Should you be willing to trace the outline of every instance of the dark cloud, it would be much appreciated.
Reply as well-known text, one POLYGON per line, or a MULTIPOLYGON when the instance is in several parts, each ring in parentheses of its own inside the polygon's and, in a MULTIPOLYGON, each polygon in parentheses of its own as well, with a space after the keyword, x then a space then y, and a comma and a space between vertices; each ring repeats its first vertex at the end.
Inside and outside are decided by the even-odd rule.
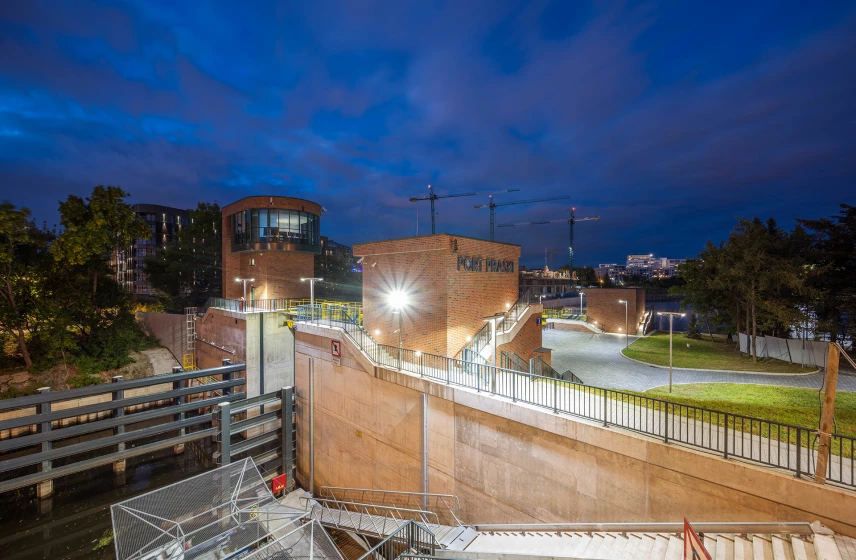
MULTIPOLYGON (((856 141, 856 17, 852 5, 783 3, 774 6, 717 4, 691 9, 682 5, 547 2, 342 2, 319 3, 167 3, 5 3, 0 10, 0 196, 31 207, 38 218, 56 222, 56 201, 69 193, 84 194, 96 183, 121 184, 139 201, 192 207, 199 199, 227 202, 254 193, 288 194, 319 200, 329 211, 324 218, 324 232, 347 243, 413 234, 418 206, 406 200, 433 182, 440 192, 521 188, 503 201, 569 193, 570 202, 512 207, 498 211, 499 222, 561 218, 571 204, 602 220, 577 226, 577 255, 585 264, 620 261, 627 252, 649 252, 678 257, 696 254, 705 240, 725 237, 736 216, 772 215, 788 226, 794 218, 835 213, 837 202, 853 202, 856 141)), ((485 196, 438 201, 438 228, 469 235, 487 236, 488 212, 471 208, 485 196)), ((522 243, 530 265, 542 262, 543 247, 564 248, 568 229, 560 225, 498 229, 498 239, 522 243)), ((430 222, 427 204, 418 207, 422 234, 430 222)))

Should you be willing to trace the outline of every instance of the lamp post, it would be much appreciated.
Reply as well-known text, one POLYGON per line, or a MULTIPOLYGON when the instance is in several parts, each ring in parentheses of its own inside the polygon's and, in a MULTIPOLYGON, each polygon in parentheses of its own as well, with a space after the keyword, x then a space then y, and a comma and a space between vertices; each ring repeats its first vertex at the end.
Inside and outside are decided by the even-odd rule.
POLYGON ((311 318, 310 322, 314 322, 314 288, 315 282, 319 281, 323 281, 323 278, 316 278, 301 278, 301 282, 306 281, 310 281, 310 300, 311 314, 311 318))
POLYGON ((673 332, 673 318, 677 315, 684 318, 685 314, 684 313, 674 312, 658 312, 658 315, 668 315, 670 328, 669 332, 670 336, 669 355, 669 392, 672 393, 672 381, 673 377, 672 372, 672 364, 673 352, 672 348, 673 332))
POLYGON ((398 353, 398 368, 401 369, 401 359, 403 344, 403 335, 402 320, 403 312, 409 301, 409 295, 399 289, 388 294, 388 303, 393 309, 393 314, 398 313, 398 328, 397 332, 399 336, 398 353))
POLYGON ((580 290, 580 314, 582 317, 583 313, 583 296, 585 295, 583 291, 582 293, 580 290))
POLYGON ((626 343, 625 348, 628 348, 629 346, 628 313, 628 304, 627 300, 619 300, 619 304, 620 303, 624 304, 625 308, 625 335, 626 343))
POLYGON ((247 283, 250 282, 254 282, 254 278, 236 278, 235 281, 243 284, 243 301, 246 302, 247 298, 246 299, 247 293, 247 283))

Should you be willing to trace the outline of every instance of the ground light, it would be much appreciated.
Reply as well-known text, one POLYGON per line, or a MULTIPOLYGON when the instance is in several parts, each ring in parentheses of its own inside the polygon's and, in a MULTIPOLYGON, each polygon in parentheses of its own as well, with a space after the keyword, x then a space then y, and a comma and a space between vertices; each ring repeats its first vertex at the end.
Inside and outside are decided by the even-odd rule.
POLYGON ((625 348, 629 348, 629 340, 628 317, 628 304, 627 300, 619 300, 619 304, 620 303, 624 304, 625 308, 625 337, 626 341, 625 348))
POLYGON ((668 315, 670 328, 669 332, 670 336, 669 368, 669 392, 672 393, 672 351, 673 329, 673 319, 675 315, 682 317, 686 316, 684 313, 676 312, 658 312, 657 314, 661 316, 664 315, 668 315))

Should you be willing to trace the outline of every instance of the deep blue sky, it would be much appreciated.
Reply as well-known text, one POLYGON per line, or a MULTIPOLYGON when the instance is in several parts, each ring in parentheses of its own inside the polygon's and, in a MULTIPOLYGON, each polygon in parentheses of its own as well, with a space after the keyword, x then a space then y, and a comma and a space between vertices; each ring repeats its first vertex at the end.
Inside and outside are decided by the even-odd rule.
MULTIPOLYGON (((560 218, 572 203, 581 215, 600 215, 602 220, 577 226, 578 260, 586 265, 619 261, 634 251, 681 258, 698 253, 706 239, 724 239, 737 217, 773 216, 789 227, 796 218, 836 214, 838 202, 856 203, 856 6, 851 2, 707 2, 621 3, 568 1, 517 3, 498 0, 431 2, 146 2, 3 2, 0 8, 0 198, 31 207, 37 220, 57 221, 57 201, 72 193, 84 195, 96 184, 121 184, 136 201, 189 207, 204 199, 225 204, 250 194, 296 195, 325 205, 322 232, 344 243, 413 235, 417 205, 407 201, 433 183, 441 193, 517 187, 522 192, 497 196, 498 202, 570 193, 571 201, 499 210, 498 222, 560 218)), ((438 230, 487 237, 488 212, 471 208, 487 197, 439 200, 438 230)), ((498 240, 523 244, 526 264, 539 265, 545 246, 566 250, 567 226, 560 225, 498 229, 498 240)), ((426 232, 429 206, 420 203, 420 230, 426 232)))

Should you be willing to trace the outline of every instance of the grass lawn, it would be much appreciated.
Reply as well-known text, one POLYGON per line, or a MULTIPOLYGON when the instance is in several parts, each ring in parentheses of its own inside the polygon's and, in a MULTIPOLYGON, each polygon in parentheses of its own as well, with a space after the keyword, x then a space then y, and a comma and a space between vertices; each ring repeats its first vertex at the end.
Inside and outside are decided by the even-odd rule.
MULTIPOLYGON (((809 373, 817 368, 804 368, 800 365, 767 358, 753 362, 751 357, 742 354, 736 348, 736 344, 720 338, 712 340, 706 336, 699 340, 688 339, 683 333, 675 333, 673 344, 673 367, 689 368, 751 371, 781 373, 809 373)), ((622 351, 627 357, 656 365, 669 366, 669 333, 658 333, 639 339, 622 351)))

